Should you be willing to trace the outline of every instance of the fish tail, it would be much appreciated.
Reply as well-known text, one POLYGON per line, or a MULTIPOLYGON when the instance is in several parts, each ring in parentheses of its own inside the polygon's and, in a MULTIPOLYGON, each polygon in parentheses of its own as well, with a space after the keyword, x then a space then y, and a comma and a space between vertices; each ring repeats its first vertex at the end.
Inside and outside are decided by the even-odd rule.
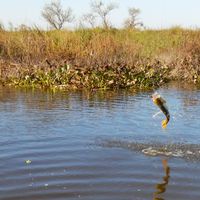
POLYGON ((169 121, 168 119, 164 119, 166 120, 162 120, 162 128, 165 129, 166 128, 169 121))

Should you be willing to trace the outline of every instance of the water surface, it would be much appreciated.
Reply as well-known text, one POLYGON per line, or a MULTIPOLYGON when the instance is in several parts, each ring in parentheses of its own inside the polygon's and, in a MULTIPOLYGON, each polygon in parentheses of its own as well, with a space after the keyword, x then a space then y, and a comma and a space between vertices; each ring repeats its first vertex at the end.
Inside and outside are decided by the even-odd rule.
POLYGON ((0 88, 0 183, 0 199, 5 200, 60 200, 69 199, 98 200, 145 200, 149 199, 180 200, 200 200, 200 138, 199 134, 200 124, 200 90, 193 88, 185 88, 172 85, 158 90, 166 98, 171 115, 171 120, 166 130, 161 129, 161 120, 165 119, 163 115, 153 116, 159 109, 151 103, 150 97, 151 91, 141 92, 128 91, 108 92, 94 91, 90 93, 84 92, 56 92, 7 88, 0 88), (26 163, 29 159, 30 163, 26 163))

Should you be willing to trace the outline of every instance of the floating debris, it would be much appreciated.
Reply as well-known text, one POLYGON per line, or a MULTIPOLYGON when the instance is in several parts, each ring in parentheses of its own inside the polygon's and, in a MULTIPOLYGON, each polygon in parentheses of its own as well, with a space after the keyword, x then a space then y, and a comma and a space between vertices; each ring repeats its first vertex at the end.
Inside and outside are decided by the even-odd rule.
POLYGON ((166 119, 164 120, 162 120, 162 128, 166 128, 168 123, 170 119, 170 115, 168 109, 166 105, 166 101, 157 93, 155 93, 151 96, 153 101, 155 105, 157 105, 164 114, 166 117, 166 119))
POLYGON ((26 160, 25 163, 27 164, 31 164, 33 162, 30 160, 26 160))

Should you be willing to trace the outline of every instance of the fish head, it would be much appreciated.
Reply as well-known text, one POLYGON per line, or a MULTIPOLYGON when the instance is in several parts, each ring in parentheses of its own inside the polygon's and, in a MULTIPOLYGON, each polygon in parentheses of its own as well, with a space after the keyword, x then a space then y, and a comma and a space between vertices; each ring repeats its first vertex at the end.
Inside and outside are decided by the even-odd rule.
POLYGON ((151 97, 151 98, 154 103, 159 99, 162 97, 156 92, 152 94, 151 97))

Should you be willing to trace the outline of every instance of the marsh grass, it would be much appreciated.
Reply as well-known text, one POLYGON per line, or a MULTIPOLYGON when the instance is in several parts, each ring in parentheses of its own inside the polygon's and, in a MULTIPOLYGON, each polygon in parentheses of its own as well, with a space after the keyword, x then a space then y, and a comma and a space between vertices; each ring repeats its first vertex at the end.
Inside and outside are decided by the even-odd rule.
POLYGON ((17 31, 0 31, 0 79, 2 83, 24 86, 41 87, 56 87, 79 88, 101 88, 105 89, 112 88, 118 88, 137 87, 141 88, 157 86, 171 80, 185 80, 196 83, 200 83, 200 31, 196 30, 185 30, 177 27, 172 29, 162 30, 146 30, 142 31, 127 29, 122 30, 114 29, 107 30, 98 28, 94 29, 82 29, 74 31, 43 31, 36 29, 23 28, 17 31))

